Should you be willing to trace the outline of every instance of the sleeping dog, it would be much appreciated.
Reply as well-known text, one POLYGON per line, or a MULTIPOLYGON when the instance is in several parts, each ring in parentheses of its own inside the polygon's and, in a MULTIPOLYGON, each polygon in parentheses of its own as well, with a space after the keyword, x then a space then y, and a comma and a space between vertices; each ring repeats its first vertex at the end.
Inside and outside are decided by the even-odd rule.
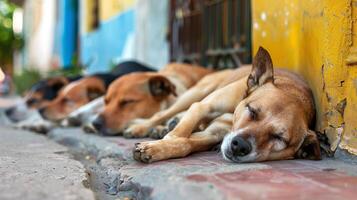
POLYGON ((53 77, 40 81, 31 87, 29 91, 25 96, 23 101, 12 107, 7 109, 5 112, 6 116, 13 122, 17 122, 22 121, 28 118, 33 115, 38 111, 36 110, 45 106, 55 98, 57 97, 58 93, 62 88, 68 84, 81 78, 81 76, 66 77, 64 76, 56 76, 58 77, 53 77))
POLYGON ((128 137, 145 137, 149 136, 153 138, 161 138, 170 130, 176 125, 178 119, 183 115, 183 111, 187 110, 193 103, 200 101, 207 96, 212 92, 233 82, 243 77, 245 73, 249 72, 250 68, 244 66, 238 70, 228 69, 212 73, 204 77, 196 84, 179 97, 175 103, 171 106, 164 110, 158 112, 154 114, 151 118, 138 121, 133 121, 129 127, 125 130, 124 135, 128 137), (167 123, 167 127, 163 126, 166 121, 167 123))
POLYGON ((84 77, 83 78, 69 84, 61 90, 56 98, 45 106, 40 109, 39 111, 43 118, 55 122, 59 122, 67 117, 69 114, 78 109, 82 106, 104 95, 109 85, 116 79, 124 75, 129 74, 133 72, 143 72, 154 71, 153 69, 136 62, 128 61, 120 64, 110 73, 101 73, 88 76, 84 77))
MULTIPOLYGON (((273 70, 273 64, 269 53, 264 49, 260 47, 250 68, 240 68, 236 70, 243 76, 235 81, 214 91, 201 101, 190 106, 173 130, 160 140, 137 143, 133 151, 133 155, 136 160, 147 163, 166 159, 184 157, 194 152, 205 151, 222 142, 221 149, 222 154, 225 159, 234 162, 254 162, 296 158, 321 159, 319 143, 315 132, 311 130, 315 113, 312 92, 302 78, 291 72, 279 69, 273 70), (200 125, 205 122, 204 128, 200 125)), ((213 75, 211 81, 216 81, 213 75)))
POLYGON ((212 70, 197 66, 185 64, 172 63, 168 65, 163 69, 156 73, 133 73, 122 77, 113 82, 110 86, 107 93, 104 98, 105 105, 104 109, 94 121, 93 126, 96 130, 105 135, 117 135, 122 133, 132 120, 139 118, 147 118, 159 111, 167 108, 173 104, 176 100, 179 97, 191 87, 197 83, 201 78, 212 72, 212 70))

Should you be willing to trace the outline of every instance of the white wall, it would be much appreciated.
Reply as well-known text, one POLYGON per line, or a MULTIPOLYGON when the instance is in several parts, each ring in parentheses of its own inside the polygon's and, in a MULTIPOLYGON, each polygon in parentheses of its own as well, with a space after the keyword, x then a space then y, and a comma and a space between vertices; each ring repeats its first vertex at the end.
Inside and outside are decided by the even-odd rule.
POLYGON ((132 42, 133 47, 131 49, 133 57, 158 69, 162 68, 169 60, 169 48, 168 43, 166 40, 166 36, 168 29, 168 16, 169 0, 137 0, 135 7, 135 31, 132 42))
POLYGON ((56 9, 57 0, 27 0, 24 7, 24 24, 25 38, 26 42, 24 50, 24 65, 37 68, 43 71, 50 69, 53 59, 54 39, 55 35, 56 9))

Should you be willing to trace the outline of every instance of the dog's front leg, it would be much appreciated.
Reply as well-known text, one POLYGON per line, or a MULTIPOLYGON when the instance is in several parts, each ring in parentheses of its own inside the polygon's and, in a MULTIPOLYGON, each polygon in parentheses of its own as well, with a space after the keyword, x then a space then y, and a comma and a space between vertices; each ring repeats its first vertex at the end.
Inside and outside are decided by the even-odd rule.
POLYGON ((190 153, 208 150, 212 148, 215 145, 222 141, 224 136, 231 130, 232 122, 233 115, 228 113, 221 116, 216 119, 203 131, 194 133, 191 137, 187 138, 183 137, 175 137, 167 138, 162 140, 145 142, 140 143, 136 144, 133 154, 134 158, 138 161, 148 163, 161 160, 184 157, 190 154, 190 153))
MULTIPOLYGON (((165 136, 162 140, 146 142, 137 144, 134 150, 134 159, 144 162, 151 162, 171 158, 185 156, 193 151, 199 151, 199 145, 190 145, 189 140, 193 130, 197 127, 202 120, 211 113, 233 113, 235 107, 243 98, 246 93, 246 79, 242 79, 219 90, 218 90, 211 94, 202 101, 198 103, 193 104, 174 129, 165 136), (194 146, 196 150, 193 149, 194 146)), ((204 140, 203 144, 208 144, 204 140)))
POLYGON ((209 114, 212 109, 211 104, 205 103, 194 103, 190 108, 183 117, 179 123, 174 129, 174 130, 167 134, 163 139, 155 141, 144 142, 136 144, 133 153, 134 159, 147 163, 166 159, 179 157, 183 157, 189 154, 192 150, 188 139, 194 129, 205 115, 209 114))
POLYGON ((150 132, 157 132, 161 130, 155 130, 155 126, 161 125, 166 121, 177 114, 187 109, 194 103, 200 101, 212 92, 218 86, 220 82, 212 80, 213 77, 207 77, 201 82, 200 82, 195 86, 187 91, 181 96, 177 100, 174 104, 167 109, 159 112, 154 115, 149 119, 142 123, 132 125, 125 131, 124 136, 131 137, 144 137, 152 134, 150 132))
POLYGON ((242 79, 238 81, 216 91, 212 93, 203 100, 201 102, 195 103, 191 106, 177 125, 172 131, 167 134, 164 138, 177 137, 189 137, 194 129, 198 126, 201 121, 209 116, 213 113, 220 114, 229 113, 233 113, 234 110, 237 104, 242 100, 246 93, 246 79, 242 79))

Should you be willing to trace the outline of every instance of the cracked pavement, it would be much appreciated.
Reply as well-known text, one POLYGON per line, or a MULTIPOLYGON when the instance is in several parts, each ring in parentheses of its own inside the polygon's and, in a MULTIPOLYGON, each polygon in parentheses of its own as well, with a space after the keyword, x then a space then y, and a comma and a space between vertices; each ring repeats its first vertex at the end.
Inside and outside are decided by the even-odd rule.
POLYGON ((224 160, 217 151, 205 152, 191 155, 187 158, 175 159, 148 164, 139 163, 132 159, 132 149, 135 143, 147 139, 125 139, 121 137, 102 137, 91 134, 85 134, 80 128, 60 128, 52 130, 47 136, 26 131, 9 128, 4 123, 0 128, 0 199, 8 200, 23 199, 27 200, 48 199, 54 200, 99 199, 107 200, 128 199, 152 199, 157 200, 201 199, 205 200, 214 199, 304 199, 312 197, 316 200, 321 199, 354 199, 357 194, 357 161, 356 156, 352 156, 340 150, 336 154, 339 159, 326 157, 320 161, 295 160, 242 164, 230 163, 224 160))
POLYGON ((18 199, 35 200, 44 199, 53 200, 57 199, 70 200, 89 200, 94 199, 94 195, 92 191, 85 186, 87 181, 86 169, 80 162, 71 158, 67 148, 52 141, 44 136, 20 130, 17 130, 1 127, 0 134, 0 199, 5 200, 13 200, 18 199))

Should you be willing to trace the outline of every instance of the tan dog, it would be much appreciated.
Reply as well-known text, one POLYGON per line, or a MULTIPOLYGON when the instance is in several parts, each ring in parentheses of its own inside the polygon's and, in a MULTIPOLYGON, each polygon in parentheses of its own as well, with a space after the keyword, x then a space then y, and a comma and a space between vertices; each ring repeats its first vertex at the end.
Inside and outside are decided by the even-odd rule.
POLYGON ((62 88, 71 82, 77 80, 82 77, 76 77, 73 79, 71 79, 67 77, 61 76, 57 76, 59 77, 54 77, 41 81, 34 86, 26 95, 24 98, 28 108, 33 109, 38 109, 47 105, 57 96, 57 94, 60 90, 62 88))
POLYGON ((37 110, 47 105, 54 99, 55 99, 61 89, 62 88, 71 82, 75 81, 81 78, 80 76, 72 77, 58 76, 56 77, 52 77, 38 82, 32 86, 25 96, 23 101, 10 108, 8 108, 5 112, 7 116, 11 121, 16 122, 22 121, 28 118, 32 115, 37 112, 37 110))
MULTIPOLYGON (((157 73, 150 72, 146 73, 135 73, 119 78, 111 84, 105 97, 105 106, 104 110, 93 123, 93 126, 101 133, 105 135, 116 135, 122 133, 132 120, 139 118, 147 118, 159 111, 167 108, 173 104, 176 100, 177 96, 181 96, 185 91, 197 83, 204 76, 212 72, 213 71, 202 67, 184 64, 173 63, 168 65, 163 69, 157 73)), ((135 136, 127 133, 127 137, 135 136)))
POLYGON ((214 91, 231 83, 243 77, 247 73, 249 73, 251 68, 248 66, 242 66, 239 70, 235 70, 231 69, 224 70, 210 74, 201 79, 198 83, 178 98, 176 102, 171 106, 169 108, 156 113, 150 118, 145 120, 141 120, 136 123, 132 123, 131 126, 126 129, 124 135, 129 135, 133 137, 144 137, 149 136, 153 138, 162 138, 167 131, 165 126, 162 126, 162 124, 171 118, 188 109, 193 103, 198 102, 214 91))
POLYGON ((194 103, 188 110, 174 129, 161 140, 144 142, 136 144, 133 153, 136 160, 148 163, 165 159, 183 157, 195 152, 208 150, 223 140, 221 148, 224 158, 234 162, 253 162, 270 160, 289 159, 300 157, 312 159, 321 159, 319 143, 314 132, 310 129, 315 113, 312 94, 307 84, 299 76, 284 70, 277 70, 273 74, 273 65, 269 54, 264 48, 259 48, 258 52, 253 61, 251 72, 240 71, 246 75, 236 81, 215 91, 198 103, 194 103), (218 116, 203 130, 198 130, 201 122, 213 116, 218 116))
POLYGON ((81 79, 77 81, 71 83, 66 86, 61 90, 56 98, 46 106, 40 109, 39 111, 43 118, 53 121, 60 121, 66 117, 72 112, 80 107, 101 96, 105 94, 106 88, 106 84, 102 79, 97 76, 90 76, 81 79))

